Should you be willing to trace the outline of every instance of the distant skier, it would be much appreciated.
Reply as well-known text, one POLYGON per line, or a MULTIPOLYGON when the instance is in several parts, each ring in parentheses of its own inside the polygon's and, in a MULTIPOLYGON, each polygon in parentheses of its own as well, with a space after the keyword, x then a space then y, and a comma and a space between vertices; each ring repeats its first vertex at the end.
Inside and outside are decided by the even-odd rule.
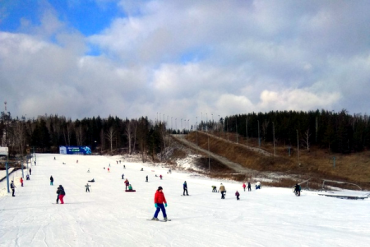
MULTIPOLYGON (((64 199, 63 201, 65 194, 66 194, 64 189, 62 185, 61 184, 58 188, 57 192, 58 196, 59 201, 60 199, 61 204, 64 204, 64 199)), ((58 201, 57 202, 58 204, 58 201)))
POLYGON ((90 173, 90 169, 88 169, 87 173, 90 173))
POLYGON ((87 183, 85 186, 86 188, 86 192, 90 192, 90 189, 88 189, 92 186, 87 183))
POLYGON ((56 160, 55 156, 54 159, 55 160, 56 160))
POLYGON ((236 191, 235 195, 237 198, 238 201, 239 199, 239 197, 240 195, 238 191, 236 191))
POLYGON ((54 180, 52 176, 50 176, 50 185, 53 186, 53 184, 54 180))
POLYGON ((23 178, 21 176, 20 179, 21 187, 23 187, 23 178))
POLYGON ((30 177, 27 173, 26 178, 26 180, 30 180, 30 177))
POLYGON ((144 171, 142 167, 140 171, 144 171))
POLYGON ((76 163, 78 163, 78 160, 76 160, 76 163))
POLYGON ((124 164, 123 166, 124 170, 126 168, 124 164))
POLYGON ((242 186, 245 192, 246 186, 246 184, 244 182, 242 186))
POLYGON ((295 185, 294 193, 298 196, 300 196, 301 188, 302 187, 298 184, 295 185))
POLYGON ((109 162, 109 166, 110 168, 110 164, 109 162))
POLYGON ((119 160, 120 165, 121 164, 121 160, 119 160))
POLYGON ((158 221, 158 215, 160 211, 162 211, 164 219, 164 221, 167 221, 167 217, 165 207, 167 207, 167 203, 163 192, 163 188, 160 186, 159 186, 155 194, 154 199, 155 206, 156 210, 153 218, 151 219, 157 221, 158 221))
POLYGON ((248 191, 251 191, 251 184, 248 180, 248 191))
POLYGON ((162 181, 162 175, 159 176, 162 181))
POLYGON ((216 192, 217 194, 217 187, 213 185, 212 188, 212 192, 216 192))
POLYGON ((108 172, 110 172, 110 168, 107 168, 108 172))
POLYGON ((186 193, 186 195, 189 196, 187 187, 187 183, 186 180, 183 184, 183 196, 185 196, 185 191, 186 193))
POLYGON ((146 182, 148 182, 148 174, 146 177, 146 182))
POLYGON ((118 161, 116 161, 116 164, 118 164, 118 161))
POLYGON ((225 199, 225 195, 226 191, 225 186, 221 183, 219 190, 221 193, 221 199, 225 199))
POLYGON ((15 191, 16 185, 15 187, 14 183, 12 179, 10 186, 10 187, 12 191, 12 197, 15 197, 15 191))
POLYGON ((29 172, 31 176, 31 168, 29 168, 29 172))
POLYGON ((122 174, 122 179, 124 179, 124 174, 122 174))

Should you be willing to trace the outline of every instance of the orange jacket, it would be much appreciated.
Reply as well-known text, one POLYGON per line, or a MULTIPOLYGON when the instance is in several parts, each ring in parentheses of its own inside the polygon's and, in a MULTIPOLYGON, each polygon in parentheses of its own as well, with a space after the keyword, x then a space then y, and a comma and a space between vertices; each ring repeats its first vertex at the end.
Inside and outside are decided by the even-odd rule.
POLYGON ((154 199, 154 203, 158 203, 160 204, 167 203, 163 192, 159 191, 156 191, 154 199))

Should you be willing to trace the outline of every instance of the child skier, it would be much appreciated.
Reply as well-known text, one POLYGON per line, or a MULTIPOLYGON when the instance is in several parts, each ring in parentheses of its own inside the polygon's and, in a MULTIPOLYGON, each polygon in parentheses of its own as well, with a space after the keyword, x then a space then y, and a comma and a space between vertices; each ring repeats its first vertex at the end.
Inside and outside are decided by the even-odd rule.
POLYGON ((21 187, 23 187, 23 178, 21 176, 20 179, 21 187))
POLYGON ((90 189, 88 189, 92 186, 87 183, 85 186, 86 188, 86 192, 90 192, 90 189))
POLYGON ((151 219, 157 221, 158 221, 158 215, 160 210, 162 211, 164 219, 164 221, 167 221, 167 217, 165 207, 167 207, 167 203, 163 192, 163 188, 160 186, 159 186, 155 194, 154 201, 156 210, 153 218, 151 219))
POLYGON ((244 190, 245 192, 246 185, 244 182, 242 186, 244 190))
POLYGON ((236 191, 235 195, 237 198, 238 201, 239 199, 239 197, 240 195, 238 191, 236 191))
MULTIPOLYGON (((64 189, 62 185, 61 184, 58 188, 57 192, 58 196, 58 198, 61 202, 61 204, 64 204, 64 200, 63 199, 65 195, 65 193, 64 189)), ((58 204, 58 201, 57 202, 58 204)))

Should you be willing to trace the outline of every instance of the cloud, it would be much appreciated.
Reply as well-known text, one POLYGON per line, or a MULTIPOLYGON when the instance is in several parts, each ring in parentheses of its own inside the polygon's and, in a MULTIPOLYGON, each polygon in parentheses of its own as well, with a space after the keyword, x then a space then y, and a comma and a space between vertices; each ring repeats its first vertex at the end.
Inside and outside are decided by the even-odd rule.
MULTIPOLYGON (((6 100, 14 115, 27 114, 27 116, 49 113, 55 113, 75 118, 114 115, 125 117, 138 117, 147 115, 154 120, 158 111, 168 117, 198 120, 201 114, 227 115, 255 111, 286 110, 313 110, 317 109, 340 110, 344 108, 352 112, 368 112, 368 93, 370 89, 370 32, 368 28, 370 5, 367 1, 350 2, 346 1, 326 2, 319 1, 301 2, 294 1, 274 2, 262 0, 256 1, 203 1, 153 1, 116 1, 122 15, 114 19, 101 31, 87 37, 70 25, 67 20, 61 20, 58 11, 50 4, 43 4, 38 23, 24 18, 21 27, 14 32, 0 31, 0 98, 6 100), (98 56, 88 55, 92 46, 98 56)), ((98 4, 103 6, 111 1, 99 0, 98 4)), ((82 4, 73 4, 74 9, 83 8, 82 4)))

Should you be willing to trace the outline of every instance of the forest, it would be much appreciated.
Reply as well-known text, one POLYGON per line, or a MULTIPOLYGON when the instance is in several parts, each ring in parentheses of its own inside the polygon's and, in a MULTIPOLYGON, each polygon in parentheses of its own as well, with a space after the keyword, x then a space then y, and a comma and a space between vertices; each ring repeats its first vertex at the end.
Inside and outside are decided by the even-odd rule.
POLYGON ((165 141, 168 134, 177 134, 195 130, 204 131, 213 131, 234 133, 245 139, 252 138, 256 139, 260 142, 274 142, 278 145, 299 146, 308 150, 313 146, 329 150, 334 153, 348 153, 364 151, 370 147, 370 116, 358 114, 350 115, 345 109, 339 112, 320 110, 306 112, 300 111, 273 111, 265 113, 252 113, 228 116, 217 121, 201 121, 190 126, 186 129, 170 129, 165 121, 150 120, 146 117, 141 117, 137 119, 123 119, 111 116, 105 119, 96 117, 72 120, 63 116, 53 115, 40 116, 35 119, 13 118, 9 112, 1 112, 0 133, 2 146, 8 146, 11 155, 23 155, 31 149, 37 152, 59 152, 59 146, 90 146, 93 152, 102 154, 109 153, 140 153, 145 161, 145 157, 150 156, 152 160, 170 144, 165 141))

